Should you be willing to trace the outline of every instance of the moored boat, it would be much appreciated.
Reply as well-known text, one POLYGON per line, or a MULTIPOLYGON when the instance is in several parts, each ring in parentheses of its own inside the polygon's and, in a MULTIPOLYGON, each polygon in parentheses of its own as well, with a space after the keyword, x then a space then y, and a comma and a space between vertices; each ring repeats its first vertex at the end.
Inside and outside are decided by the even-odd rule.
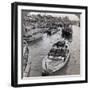
POLYGON ((26 33, 25 34, 23 38, 25 40, 28 42, 29 42, 39 39, 43 37, 43 34, 41 29, 33 29, 31 30, 26 33))
POLYGON ((61 69, 62 68, 65 66, 69 59, 70 55, 70 48, 69 50, 70 46, 70 43, 68 41, 64 40, 65 41, 59 41, 53 45, 47 56, 43 59, 42 64, 42 68, 43 68, 42 72, 42 76, 49 75, 49 74, 61 69))

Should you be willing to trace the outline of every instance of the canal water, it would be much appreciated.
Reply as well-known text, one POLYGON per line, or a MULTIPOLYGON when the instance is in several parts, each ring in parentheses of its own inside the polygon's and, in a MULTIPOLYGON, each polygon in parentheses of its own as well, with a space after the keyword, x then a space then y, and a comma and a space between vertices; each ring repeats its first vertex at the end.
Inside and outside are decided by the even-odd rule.
MULTIPOLYGON (((29 54, 30 57, 29 62, 33 62, 31 64, 31 68, 29 73, 29 77, 40 76, 42 75, 42 61, 46 55, 47 55, 53 44, 63 38, 61 36, 61 31, 60 31, 58 32, 57 33, 50 36, 46 35, 48 34, 43 34, 43 37, 41 39, 34 41, 29 44, 29 49, 30 53, 29 54)), ((60 70, 57 71, 49 75, 51 75, 51 76, 55 75, 53 76, 58 75, 73 75, 80 74, 80 28, 77 26, 72 26, 73 32, 72 42, 71 45, 70 50, 71 52, 70 59, 67 65, 60 70)))

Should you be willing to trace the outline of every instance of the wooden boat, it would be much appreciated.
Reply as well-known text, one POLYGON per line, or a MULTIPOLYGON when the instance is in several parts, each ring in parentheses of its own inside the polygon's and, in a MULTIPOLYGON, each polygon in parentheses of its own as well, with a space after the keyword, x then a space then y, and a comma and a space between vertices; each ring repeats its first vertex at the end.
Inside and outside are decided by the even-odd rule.
POLYGON ((43 34, 41 29, 33 29, 31 30, 24 34, 26 35, 23 36, 24 40, 26 40, 28 42, 33 41, 39 39, 43 37, 43 34))
POLYGON ((70 45, 69 46, 70 43, 69 42, 65 40, 66 41, 59 41, 53 45, 47 56, 43 59, 42 64, 42 76, 44 76, 54 72, 58 70, 59 70, 65 66, 69 59, 70 55, 70 49, 69 51, 70 45))

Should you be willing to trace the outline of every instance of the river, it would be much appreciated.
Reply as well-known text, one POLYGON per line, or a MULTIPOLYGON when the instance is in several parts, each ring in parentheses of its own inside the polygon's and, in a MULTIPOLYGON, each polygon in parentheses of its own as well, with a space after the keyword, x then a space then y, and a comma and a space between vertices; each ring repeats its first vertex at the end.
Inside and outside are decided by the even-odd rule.
MULTIPOLYGON (((43 38, 32 42, 32 43, 29 44, 29 48, 30 54, 29 52, 30 59, 29 59, 31 63, 31 69, 29 73, 29 77, 40 76, 42 75, 42 62, 43 58, 47 55, 53 44, 61 39, 61 33, 60 31, 55 34, 50 36, 46 35, 48 34, 43 34, 43 38)), ((72 26, 73 34, 72 41, 70 49, 71 52, 70 59, 67 65, 60 70, 57 71, 51 74, 50 75, 50 76, 61 75, 73 75, 80 74, 80 28, 77 26, 72 25, 74 26, 72 26)))

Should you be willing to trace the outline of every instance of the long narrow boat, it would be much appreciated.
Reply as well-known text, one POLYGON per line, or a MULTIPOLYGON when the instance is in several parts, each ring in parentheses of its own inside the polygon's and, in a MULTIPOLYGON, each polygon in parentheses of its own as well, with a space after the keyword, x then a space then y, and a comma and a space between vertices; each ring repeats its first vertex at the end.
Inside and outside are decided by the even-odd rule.
POLYGON ((68 61, 70 56, 70 52, 69 47, 70 49, 70 43, 69 42, 65 40, 66 41, 59 41, 53 45, 47 56, 43 59, 42 64, 42 69, 43 67, 42 72, 42 76, 49 75, 49 74, 61 69, 62 68, 65 66, 68 61))
POLYGON ((43 34, 41 29, 33 29, 31 30, 26 33, 25 34, 23 38, 25 40, 28 42, 33 41, 39 39, 43 37, 43 34))

